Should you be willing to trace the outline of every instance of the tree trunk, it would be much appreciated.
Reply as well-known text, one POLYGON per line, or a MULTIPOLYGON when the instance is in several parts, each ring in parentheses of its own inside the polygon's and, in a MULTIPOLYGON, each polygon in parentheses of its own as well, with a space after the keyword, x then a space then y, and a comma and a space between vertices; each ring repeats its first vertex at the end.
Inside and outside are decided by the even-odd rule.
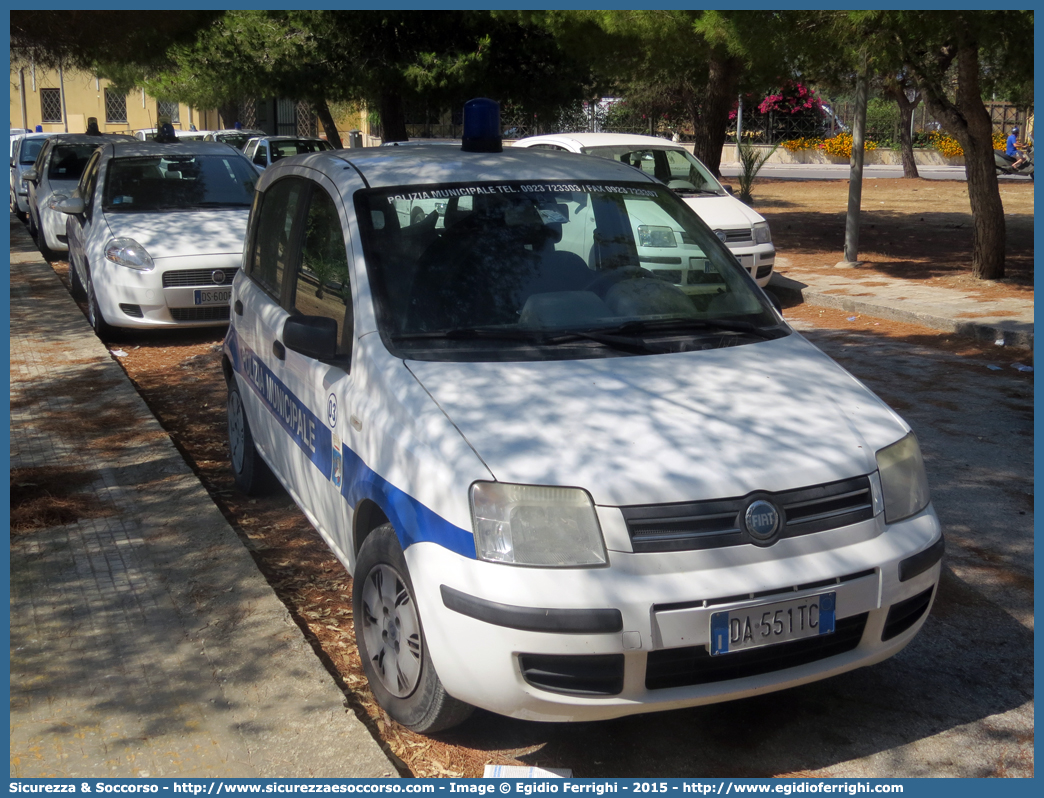
POLYGON ((701 111, 693 116, 693 125, 695 134, 694 155, 704 163, 716 177, 720 177, 721 152, 726 139, 732 100, 735 96, 742 66, 738 60, 713 49, 709 60, 707 88, 701 102, 696 105, 701 111))
POLYGON ((862 182, 865 148, 866 113, 868 98, 868 85, 869 77, 866 65, 866 57, 864 53, 862 69, 857 75, 852 147, 850 159, 850 180, 846 220, 844 251, 844 260, 850 264, 858 261, 858 253, 862 182))
POLYGON ((968 190, 973 219, 972 272, 978 279, 1002 279, 1005 273, 1005 221, 994 162, 992 136, 992 122, 981 96, 978 44, 970 24, 956 48, 958 83, 955 102, 950 102, 940 84, 924 81, 925 104, 947 132, 957 138, 964 151, 968 190))
POLYGON ((918 178, 919 174, 916 163, 913 150, 913 139, 911 131, 913 115, 917 102, 911 103, 904 97, 898 103, 900 111, 900 133, 901 155, 904 174, 904 178, 918 178))
POLYGON ((403 103, 400 93, 392 89, 383 89, 380 94, 379 107, 381 118, 382 138, 383 142, 389 142, 408 141, 408 136, 406 129, 403 103))
POLYGON ((918 178, 919 175, 913 151, 912 125, 914 112, 921 100, 920 93, 915 91, 912 102, 907 95, 907 91, 913 88, 911 79, 908 75, 897 79, 886 80, 884 86, 885 94, 896 102, 900 112, 900 135, 901 155, 904 174, 904 178, 918 178))
POLYGON ((328 104, 325 98, 319 98, 313 103, 321 125, 326 136, 328 142, 337 149, 341 149, 343 144, 328 104))

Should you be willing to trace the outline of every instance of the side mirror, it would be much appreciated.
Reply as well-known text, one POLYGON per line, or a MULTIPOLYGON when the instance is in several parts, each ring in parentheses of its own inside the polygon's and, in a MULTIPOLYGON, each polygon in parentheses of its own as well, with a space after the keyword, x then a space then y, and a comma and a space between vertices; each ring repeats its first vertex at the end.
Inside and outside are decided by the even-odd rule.
POLYGON ((282 337, 284 346, 305 356, 320 360, 328 360, 336 357, 337 347, 337 322, 333 319, 322 316, 309 316, 299 315, 288 317, 284 324, 282 337))
POLYGON ((27 182, 35 182, 39 179, 39 175, 35 167, 31 167, 22 172, 22 179, 27 182))
POLYGON ((722 188, 730 195, 734 195, 734 191, 733 187, 729 184, 722 184, 722 188))
POLYGON ((82 198, 76 195, 56 201, 51 205, 52 209, 70 215, 79 215, 85 212, 85 204, 82 198))
POLYGON ((266 156, 264 152, 259 151, 254 155, 253 160, 254 164, 261 166, 267 166, 266 156))

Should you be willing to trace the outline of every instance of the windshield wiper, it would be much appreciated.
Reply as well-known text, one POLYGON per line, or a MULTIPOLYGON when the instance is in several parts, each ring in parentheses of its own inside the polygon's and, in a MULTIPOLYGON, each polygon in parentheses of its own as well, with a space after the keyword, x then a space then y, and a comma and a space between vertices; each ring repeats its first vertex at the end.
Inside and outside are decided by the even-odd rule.
POLYGON ((752 334, 767 340, 772 340, 784 336, 786 332, 778 327, 759 327, 750 322, 737 320, 673 318, 671 319, 633 320, 611 328, 600 328, 588 332, 603 334, 627 333, 636 334, 659 332, 708 331, 722 331, 752 334))
POLYGON ((437 339, 498 339, 524 342, 539 346, 554 346, 584 340, 590 340, 620 351, 636 354, 661 354, 671 352, 666 348, 649 344, 639 339, 631 337, 623 337, 602 331, 569 331, 556 334, 549 334, 535 330, 513 329, 490 327, 474 327, 470 328, 455 328, 449 330, 394 334, 395 340, 437 339))

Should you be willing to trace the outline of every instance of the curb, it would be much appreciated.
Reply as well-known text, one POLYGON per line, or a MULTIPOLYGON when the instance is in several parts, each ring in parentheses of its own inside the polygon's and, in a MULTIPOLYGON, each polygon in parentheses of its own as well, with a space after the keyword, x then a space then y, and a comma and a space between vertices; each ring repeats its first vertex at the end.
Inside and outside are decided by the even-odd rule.
POLYGON ((784 305, 806 304, 843 310, 883 319, 924 326, 991 344, 1002 338, 1006 346, 1032 349, 1034 337, 1032 324, 1027 325, 1016 322, 983 322, 961 321, 924 312, 899 309, 889 305, 823 293, 810 288, 807 284, 786 277, 774 272, 767 287, 773 291, 784 305))

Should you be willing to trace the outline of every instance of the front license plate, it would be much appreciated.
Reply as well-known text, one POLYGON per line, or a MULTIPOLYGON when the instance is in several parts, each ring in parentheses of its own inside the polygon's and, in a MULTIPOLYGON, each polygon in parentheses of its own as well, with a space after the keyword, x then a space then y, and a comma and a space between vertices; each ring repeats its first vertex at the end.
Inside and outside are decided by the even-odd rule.
POLYGON ((833 633, 835 629, 835 608, 836 594, 832 592, 736 610, 713 613, 710 622, 711 655, 717 655, 751 649, 784 642, 833 633))
POLYGON ((194 291, 194 305, 206 305, 229 304, 231 295, 231 288, 225 288, 216 290, 202 289, 198 289, 194 291))

